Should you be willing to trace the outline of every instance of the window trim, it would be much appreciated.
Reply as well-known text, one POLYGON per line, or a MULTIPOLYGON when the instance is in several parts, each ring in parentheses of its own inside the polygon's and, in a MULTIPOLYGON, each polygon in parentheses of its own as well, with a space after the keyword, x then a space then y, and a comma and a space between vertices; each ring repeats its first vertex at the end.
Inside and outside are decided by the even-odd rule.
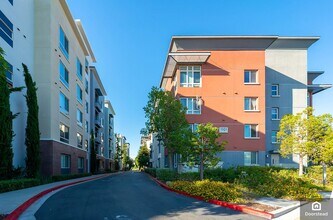
POLYGON ((261 84, 259 82, 259 71, 255 69, 245 69, 244 72, 244 76, 243 83, 246 85, 257 85, 261 84), (249 82, 245 82, 246 77, 245 76, 246 72, 250 72, 251 73, 249 78, 250 80, 251 81, 252 77, 252 73, 255 72, 256 74, 256 82, 249 82))
POLYGON ((279 131, 275 130, 272 130, 271 133, 271 143, 274 144, 279 144, 280 143, 277 137, 277 132, 279 131), (276 132, 275 138, 276 140, 276 142, 273 141, 273 132, 276 132))
POLYGON ((67 116, 69 116, 69 100, 67 96, 62 92, 60 90, 59 95, 59 104, 60 112, 66 115, 67 116), (62 108, 60 98, 61 95, 63 95, 65 99, 65 108, 62 108), (67 105, 68 109, 67 111, 66 107, 67 105), (66 102, 67 99, 67 104, 66 102))
POLYGON ((261 111, 259 109, 259 98, 257 97, 244 97, 244 111, 247 112, 257 112, 261 111), (251 99, 256 99, 256 108, 258 109, 246 109, 246 99, 250 99, 250 103, 251 101, 251 99))
MULTIPOLYGON (((189 115, 201 115, 202 113, 202 108, 203 107, 199 106, 199 113, 194 113, 195 109, 194 110, 194 105, 192 105, 192 109, 190 111, 188 108, 188 104, 190 99, 192 100, 196 100, 196 97, 180 97, 179 100, 182 104, 182 100, 186 100, 186 106, 184 106, 186 109, 186 114, 189 115)), ((193 101, 192 103, 194 103, 193 101)))
MULTIPOLYGON (((60 142, 67 143, 68 145, 69 141, 69 134, 70 130, 69 126, 65 125, 64 123, 60 122, 59 127, 59 133, 60 131, 59 135, 60 139, 59 137, 60 142), (63 125, 65 129, 66 130, 67 127, 68 133, 67 131, 68 135, 68 138, 65 137, 67 135, 63 135, 65 136, 63 138, 61 135, 61 131, 60 126, 63 125)), ((63 133, 66 134, 66 131, 64 131, 63 133)))
POLYGON ((244 166, 258 166, 259 164, 259 152, 257 151, 244 151, 244 166), (245 154, 249 154, 248 153, 250 154, 250 161, 249 165, 248 163, 245 163, 245 154), (252 153, 255 153, 255 163, 252 163, 252 153))
POLYGON ((66 34, 60 24, 59 27, 59 47, 63 54, 67 60, 68 61, 69 61, 69 42, 68 38, 66 34), (67 39, 67 47, 68 47, 67 49, 68 51, 66 51, 66 45, 63 45, 61 37, 61 34, 63 34, 65 41, 65 43, 67 39))
POLYGON ((279 121, 280 119, 279 107, 272 107, 271 110, 271 120, 275 121, 279 121), (277 118, 273 118, 273 109, 276 109, 277 111, 276 116, 277 114, 277 118))
POLYGON ((78 102, 82 105, 83 103, 83 91, 79 85, 77 83, 76 85, 76 98, 78 102), (81 98, 78 93, 80 90, 81 98))
POLYGON ((61 154, 61 169, 70 169, 71 167, 71 155, 65 154, 61 154), (68 166, 63 166, 63 162, 62 159, 63 157, 68 159, 68 166))
POLYGON ((78 170, 83 170, 84 168, 84 157, 78 157, 78 163, 76 164, 78 164, 77 166, 78 170), (82 167, 80 166, 79 165, 81 165, 81 161, 82 162, 82 167))
POLYGON ((4 13, 0 9, 0 21, 3 26, 2 28, 0 25, 0 35, 3 40, 11 47, 13 48, 13 42, 14 26, 13 24, 4 13))
POLYGON ((77 133, 77 147, 81 149, 83 148, 83 135, 78 132, 77 133), (81 143, 79 143, 79 135, 81 138, 81 143))
POLYGON ((78 74, 76 74, 82 83, 83 77, 83 67, 81 62, 77 56, 76 63, 76 73, 78 74))
POLYGON ((271 87, 271 97, 280 97, 280 91, 279 84, 272 84, 271 87), (273 86, 277 86, 277 90, 275 91, 277 91, 277 95, 273 95, 272 92, 273 94, 273 86))
MULTIPOLYGON (((245 139, 260 139, 259 134, 259 125, 257 124, 244 124, 244 135, 243 135, 245 139), (251 137, 246 137, 246 126, 256 126, 256 136, 254 137, 251 136, 251 137)), ((252 131, 251 133, 252 130, 250 130, 250 135, 251 135, 252 131)), ((251 127, 249 128, 251 129, 251 127)))
POLYGON ((183 66, 179 66, 179 76, 180 78, 179 87, 190 88, 201 88, 202 86, 202 69, 200 65, 194 65, 190 66, 182 65, 183 66), (194 69, 195 67, 199 67, 200 81, 200 83, 195 83, 194 80, 194 69), (186 79, 186 83, 182 83, 181 80, 182 71, 186 71, 186 75, 185 73, 186 79), (189 68, 191 68, 192 73, 193 81, 191 84, 189 81, 189 68), (186 70, 182 70, 182 68, 186 68, 186 70))
POLYGON ((76 113, 77 124, 81 127, 83 127, 83 115, 82 111, 78 108, 77 109, 77 115, 76 113), (78 118, 79 117, 81 118, 78 118))
MULTIPOLYGON (((60 58, 59 60, 59 76, 60 80, 64 86, 68 89, 69 89, 69 72, 65 65, 61 60, 60 58), (65 72, 65 75, 67 72, 68 81, 67 83, 66 79, 63 78, 61 74, 61 67, 63 67, 65 72)), ((64 76, 66 77, 66 75, 64 76)))

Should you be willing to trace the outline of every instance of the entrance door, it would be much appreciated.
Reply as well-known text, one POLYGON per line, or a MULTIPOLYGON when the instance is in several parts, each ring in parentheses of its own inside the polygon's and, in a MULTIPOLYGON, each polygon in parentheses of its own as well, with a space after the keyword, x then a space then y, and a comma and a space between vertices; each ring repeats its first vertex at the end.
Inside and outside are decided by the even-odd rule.
POLYGON ((271 154, 271 164, 272 166, 276 166, 279 165, 279 154, 271 154))

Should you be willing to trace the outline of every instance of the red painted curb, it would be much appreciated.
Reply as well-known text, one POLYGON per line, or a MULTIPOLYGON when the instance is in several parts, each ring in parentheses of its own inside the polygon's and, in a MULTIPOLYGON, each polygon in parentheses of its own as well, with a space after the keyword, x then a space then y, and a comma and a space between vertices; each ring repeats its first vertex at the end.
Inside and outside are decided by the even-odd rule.
MULTIPOLYGON (((256 210, 248 207, 244 205, 239 205, 226 202, 218 200, 213 199, 206 201, 206 202, 224 207, 234 210, 260 217, 262 217, 268 219, 272 219, 274 216, 274 214, 268 213, 268 212, 256 210)), ((205 201, 203 197, 197 196, 192 195, 186 192, 181 191, 170 188, 169 186, 155 178, 151 176, 150 176, 154 181, 162 187, 168 190, 169 191, 175 192, 182 195, 189 197, 194 198, 198 200, 205 201)))
POLYGON ((30 206, 39 199, 45 195, 55 190, 68 186, 92 180, 102 178, 108 176, 108 175, 109 174, 105 175, 88 179, 78 181, 64 184, 45 190, 36 195, 32 197, 28 200, 23 203, 7 216, 6 215, 5 220, 14 220, 18 219, 21 214, 30 206))

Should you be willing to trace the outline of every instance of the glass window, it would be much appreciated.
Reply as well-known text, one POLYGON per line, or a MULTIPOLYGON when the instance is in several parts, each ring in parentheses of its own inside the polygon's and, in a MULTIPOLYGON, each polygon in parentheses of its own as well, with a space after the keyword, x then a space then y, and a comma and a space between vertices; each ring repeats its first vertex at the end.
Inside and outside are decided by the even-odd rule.
POLYGON ((258 83, 258 77, 257 70, 245 70, 244 73, 244 83, 249 84, 254 83, 258 83))
POLYGON ((70 164, 71 157, 70 155, 62 154, 61 155, 61 167, 62 169, 66 169, 70 168, 71 162, 70 164))
POLYGON ((244 165, 249 166, 253 165, 257 165, 258 163, 258 152, 244 152, 244 165))
POLYGON ((77 110, 77 122, 81 127, 83 124, 83 116, 82 112, 78 109, 77 110))
POLYGON ((88 70, 89 64, 87 59, 85 57, 85 70, 86 74, 88 74, 88 70))
POLYGON ((201 67, 199 66, 181 66, 180 69, 180 86, 183 87, 201 87, 201 67))
POLYGON ((4 13, 0 10, 0 36, 5 42, 9 44, 9 46, 13 47, 13 25, 10 20, 6 17, 4 13))
POLYGON ((85 91, 88 95, 89 85, 88 81, 86 78, 85 80, 85 91))
POLYGON ((272 107, 271 112, 271 116, 272 120, 279 120, 279 108, 275 107, 272 107))
POLYGON ((79 85, 76 85, 77 97, 77 99, 81 104, 83 100, 83 98, 82 90, 79 85))
POLYGON ((86 120, 85 125, 86 133, 89 133, 89 122, 87 121, 86 120))
POLYGON ((84 167, 84 158, 82 157, 78 157, 78 169, 83 169, 84 167))
POLYGON ((85 140, 85 150, 88 151, 88 140, 85 140))
POLYGON ((277 84, 273 84, 271 87, 271 95, 274 96, 279 96, 279 85, 277 84))
POLYGON ((260 137, 258 135, 258 125, 256 124, 246 124, 244 127, 244 137, 247 138, 256 138, 260 137))
POLYGON ((80 148, 82 148, 83 144, 83 136, 79 133, 77 133, 77 146, 80 148))
POLYGON ((201 114, 201 106, 199 105, 198 104, 197 98, 180 98, 181 105, 182 104, 187 110, 186 109, 186 114, 201 114))
POLYGON ((77 58, 76 66, 77 70, 77 75, 80 80, 82 80, 82 65, 79 59, 77 58))
POLYGON ((67 97, 61 92, 60 93, 59 98, 60 108, 60 112, 64 113, 68 115, 69 111, 69 101, 67 97))
POLYGON ((61 60, 59 60, 59 67, 60 79, 64 84, 67 87, 69 87, 69 73, 67 69, 61 60))
POLYGON ((60 122, 60 127, 59 125, 60 131, 60 141, 67 143, 69 143, 69 127, 68 127, 65 125, 61 123, 60 122))
POLYGON ((192 132, 196 132, 198 128, 198 124, 189 124, 190 126, 190 128, 192 132))
POLYGON ((272 131, 271 134, 271 142, 274 143, 278 143, 279 142, 277 138, 277 131, 272 131))
POLYGON ((244 110, 249 111, 254 111, 258 110, 258 98, 256 97, 245 97, 244 100, 244 110))
POLYGON ((6 62, 7 64, 6 72, 5 72, 7 80, 10 84, 12 84, 13 76, 13 67, 10 63, 6 62))
POLYGON ((85 104, 85 110, 87 114, 89 111, 89 103, 87 101, 85 104))
POLYGON ((67 37, 64 32, 62 28, 60 26, 59 31, 59 46, 62 52, 67 59, 69 59, 69 42, 67 37))
POLYGON ((11 4, 12 6, 13 4, 13 0, 9 0, 9 1, 11 4))

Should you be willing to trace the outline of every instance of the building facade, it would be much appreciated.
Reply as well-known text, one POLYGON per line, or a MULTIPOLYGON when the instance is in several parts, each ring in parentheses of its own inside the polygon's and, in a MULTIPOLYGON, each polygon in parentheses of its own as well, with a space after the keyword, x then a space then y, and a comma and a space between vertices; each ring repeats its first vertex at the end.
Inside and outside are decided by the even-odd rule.
POLYGON ((115 158, 116 146, 115 139, 114 122, 115 112, 111 103, 108 99, 104 103, 104 118, 105 126, 104 130, 105 150, 104 154, 107 155, 107 169, 115 170, 115 158))
MULTIPOLYGON (((33 0, 18 1, 16 0, 2 0, 0 3, 0 47, 4 50, 5 54, 4 57, 8 64, 8 70, 6 73, 8 85, 12 87, 20 87, 25 86, 22 63, 26 64, 34 79, 35 79, 34 72, 34 5, 33 0)), ((13 128, 15 135, 12 142, 14 156, 13 159, 13 165, 16 167, 25 167, 25 157, 26 153, 25 144, 25 126, 21 126, 26 124, 27 113, 27 109, 25 97, 22 95, 27 92, 24 88, 23 91, 14 93, 11 94, 10 99, 11 110, 13 114, 18 113, 20 114, 13 120, 13 128)))
MULTIPOLYGON (((330 87, 330 85, 309 85, 312 81, 309 76, 314 74, 307 71, 307 49, 320 38, 316 37, 294 37, 260 36, 180 36, 172 38, 161 81, 160 87, 173 93, 176 98, 187 108, 186 117, 192 129, 195 130, 198 124, 211 122, 217 127, 222 135, 221 139, 228 142, 223 152, 218 154, 224 167, 268 165, 288 167, 297 166, 297 155, 292 155, 287 158, 282 158, 278 152, 279 144, 276 135, 279 125, 279 120, 286 114, 295 114, 305 109, 308 105, 308 99, 312 99, 313 90, 315 87, 317 92, 330 87)), ((174 167, 179 159, 176 155, 173 159, 174 167)))

